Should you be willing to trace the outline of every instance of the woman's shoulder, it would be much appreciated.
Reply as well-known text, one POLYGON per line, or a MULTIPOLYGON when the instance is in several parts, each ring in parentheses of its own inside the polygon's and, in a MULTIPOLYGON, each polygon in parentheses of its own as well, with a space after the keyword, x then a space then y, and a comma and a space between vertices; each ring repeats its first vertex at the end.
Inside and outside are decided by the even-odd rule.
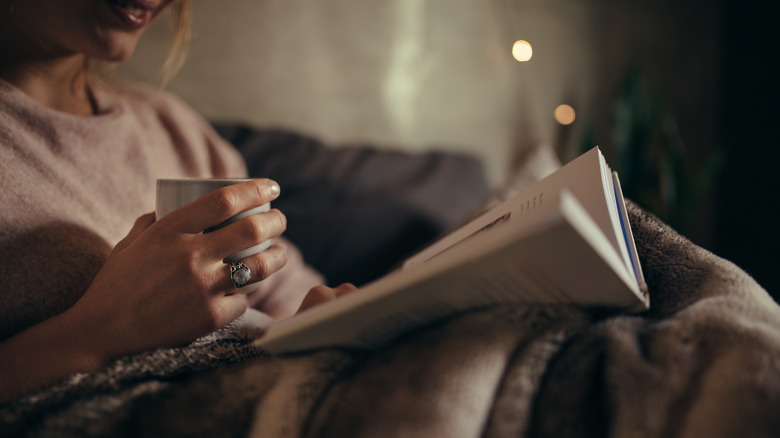
POLYGON ((176 151, 188 151, 185 155, 192 156, 200 154, 206 157, 204 163, 209 160, 216 160, 219 156, 219 163, 212 163, 212 172, 216 175, 244 175, 246 171, 244 163, 239 153, 222 138, 218 134, 207 120, 180 98, 158 86, 140 83, 114 82, 102 82, 96 89, 96 100, 99 108, 107 101, 109 107, 113 105, 121 107, 119 113, 131 113, 123 116, 132 119, 143 129, 147 129, 151 132, 164 133, 165 137, 177 143, 176 151), (204 155, 202 151, 212 151, 204 155))

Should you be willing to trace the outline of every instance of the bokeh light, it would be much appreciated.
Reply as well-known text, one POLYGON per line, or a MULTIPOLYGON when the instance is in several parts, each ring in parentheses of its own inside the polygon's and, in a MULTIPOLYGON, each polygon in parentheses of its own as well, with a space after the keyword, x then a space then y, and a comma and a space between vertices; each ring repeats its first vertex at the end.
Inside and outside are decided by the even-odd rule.
POLYGON ((525 62, 530 60, 533 54, 533 50, 531 44, 524 40, 517 40, 513 45, 512 54, 515 59, 520 62, 525 62))
POLYGON ((573 123, 576 118, 576 114, 574 109, 570 105, 562 104, 557 107, 554 112, 554 117, 557 122, 562 125, 569 125, 573 123))

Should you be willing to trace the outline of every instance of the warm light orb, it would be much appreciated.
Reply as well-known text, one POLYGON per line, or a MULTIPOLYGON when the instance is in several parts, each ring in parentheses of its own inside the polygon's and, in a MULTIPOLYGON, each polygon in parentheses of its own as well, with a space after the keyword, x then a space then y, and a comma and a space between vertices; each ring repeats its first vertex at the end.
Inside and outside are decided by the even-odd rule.
POLYGON ((531 44, 524 40, 517 40, 513 45, 512 52, 513 56, 517 61, 521 62, 525 62, 530 60, 533 54, 533 50, 531 44))
POLYGON ((576 114, 574 109, 570 105, 562 104, 557 107, 554 112, 554 117, 557 122, 562 125, 569 125, 573 123, 576 118, 576 114))

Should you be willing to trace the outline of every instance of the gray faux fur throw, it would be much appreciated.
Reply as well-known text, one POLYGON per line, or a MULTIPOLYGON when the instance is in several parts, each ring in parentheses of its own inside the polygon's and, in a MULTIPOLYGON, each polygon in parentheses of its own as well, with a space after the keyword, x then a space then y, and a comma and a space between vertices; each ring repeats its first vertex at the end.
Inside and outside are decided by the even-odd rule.
POLYGON ((325 437, 336 436, 405 437, 551 436, 558 437, 624 436, 658 437, 779 436, 780 426, 780 308, 756 282, 736 266, 692 244, 636 206, 629 205, 630 215, 652 301, 650 311, 635 316, 558 306, 515 306, 470 313, 420 329, 377 351, 330 350, 294 356, 272 357, 251 348, 248 334, 239 322, 184 348, 159 350, 121 360, 96 373, 73 375, 48 389, 0 407, 0 436, 112 436, 325 437))

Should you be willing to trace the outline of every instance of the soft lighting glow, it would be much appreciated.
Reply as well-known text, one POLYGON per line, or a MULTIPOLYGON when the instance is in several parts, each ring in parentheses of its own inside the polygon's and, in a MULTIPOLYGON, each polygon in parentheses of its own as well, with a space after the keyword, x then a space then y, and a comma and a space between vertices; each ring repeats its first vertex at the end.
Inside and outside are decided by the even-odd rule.
POLYGON ((530 60, 533 54, 533 50, 531 44, 524 40, 517 40, 513 45, 512 52, 513 56, 517 61, 521 62, 525 62, 530 60))
POLYGON ((569 105, 562 104, 557 107, 554 112, 554 117, 557 122, 563 125, 570 125, 575 121, 576 117, 575 110, 569 105))

